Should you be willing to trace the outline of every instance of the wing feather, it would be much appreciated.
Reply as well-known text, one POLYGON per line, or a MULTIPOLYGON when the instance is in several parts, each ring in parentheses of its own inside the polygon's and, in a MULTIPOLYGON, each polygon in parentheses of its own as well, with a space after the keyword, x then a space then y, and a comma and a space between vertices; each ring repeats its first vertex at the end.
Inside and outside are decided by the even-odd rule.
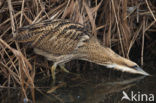
POLYGON ((38 23, 23 27, 18 29, 17 31, 17 35, 15 39, 20 42, 26 43, 30 43, 32 47, 40 49, 46 52, 51 53, 55 55, 62 55, 69 54, 73 52, 80 47, 84 45, 82 44, 87 41, 85 40, 89 40, 90 36, 91 33, 87 31, 87 30, 83 25, 76 23, 70 22, 72 21, 59 19, 57 20, 48 20, 38 23))

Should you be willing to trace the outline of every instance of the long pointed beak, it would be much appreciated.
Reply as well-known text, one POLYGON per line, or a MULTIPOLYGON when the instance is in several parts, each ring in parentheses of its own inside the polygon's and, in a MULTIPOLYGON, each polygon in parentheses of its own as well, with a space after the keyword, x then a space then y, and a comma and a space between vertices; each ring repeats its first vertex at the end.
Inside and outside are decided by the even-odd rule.
POLYGON ((145 75, 146 76, 150 76, 150 74, 146 72, 141 68, 139 67, 135 67, 135 68, 139 74, 145 75))

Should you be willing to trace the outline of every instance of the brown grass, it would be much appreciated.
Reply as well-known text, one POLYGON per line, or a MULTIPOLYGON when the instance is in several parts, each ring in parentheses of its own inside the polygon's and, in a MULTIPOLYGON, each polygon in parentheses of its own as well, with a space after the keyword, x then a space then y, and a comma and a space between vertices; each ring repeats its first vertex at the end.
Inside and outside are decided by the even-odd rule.
POLYGON ((23 46, 19 47, 19 44, 15 42, 12 38, 16 35, 15 32, 17 28, 47 19, 54 19, 58 18, 69 19, 82 24, 89 28, 95 36, 96 36, 101 40, 104 45, 112 48, 121 55, 125 57, 129 58, 129 54, 132 48, 137 41, 139 46, 141 46, 141 64, 143 65, 144 48, 145 38, 148 38, 149 41, 151 37, 148 32, 152 31, 156 31, 156 5, 154 5, 154 1, 150 0, 141 1, 137 0, 1 0, 0 3, 0 76, 3 77, 0 82, 3 87, 17 86, 21 87, 24 95, 27 99, 27 94, 28 88, 31 88, 33 99, 34 101, 34 91, 35 85, 34 87, 35 68, 40 68, 40 71, 43 71, 43 68, 49 68, 47 61, 42 64, 38 63, 37 57, 31 52, 27 53, 26 48, 23 46))

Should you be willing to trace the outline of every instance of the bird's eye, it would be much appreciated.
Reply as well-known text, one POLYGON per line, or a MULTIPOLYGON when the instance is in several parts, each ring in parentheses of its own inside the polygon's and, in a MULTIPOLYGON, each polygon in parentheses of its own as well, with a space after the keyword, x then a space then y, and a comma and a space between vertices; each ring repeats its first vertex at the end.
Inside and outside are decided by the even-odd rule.
POLYGON ((130 68, 134 68, 134 69, 138 67, 139 66, 135 65, 130 68))

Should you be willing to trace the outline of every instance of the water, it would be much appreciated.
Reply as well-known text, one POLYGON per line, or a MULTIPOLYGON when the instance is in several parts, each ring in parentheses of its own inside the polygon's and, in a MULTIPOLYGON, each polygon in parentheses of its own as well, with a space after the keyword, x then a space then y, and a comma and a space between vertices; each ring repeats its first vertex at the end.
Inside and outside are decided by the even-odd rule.
MULTIPOLYGON (((84 73, 80 73, 80 75, 61 73, 58 74, 57 77, 59 79, 56 86, 52 86, 51 79, 50 81, 47 77, 42 79, 37 80, 36 86, 41 88, 37 88, 35 93, 36 103, 129 103, 129 100, 123 99, 121 102, 121 98, 123 97, 123 92, 125 92, 129 97, 131 100, 132 91, 134 95, 136 95, 134 100, 139 100, 143 99, 144 101, 149 98, 151 94, 154 95, 154 96, 156 100, 156 77, 155 75, 148 77, 143 76, 139 75, 134 75, 126 73, 124 73, 108 70, 99 69, 95 69, 93 70, 88 70, 84 73), (46 92, 51 89, 49 88, 53 88, 54 92, 50 93, 50 94, 46 92), (146 98, 141 98, 142 93, 143 94, 147 94, 146 98), (55 87, 57 88, 55 91, 55 87)), ((0 90, 1 95, 0 102, 1 103, 22 103, 25 99, 26 98, 22 98, 19 92, 21 90, 18 88, 6 88, 5 90, 6 92, 2 94, 2 91, 4 91, 4 88, 0 90)))

